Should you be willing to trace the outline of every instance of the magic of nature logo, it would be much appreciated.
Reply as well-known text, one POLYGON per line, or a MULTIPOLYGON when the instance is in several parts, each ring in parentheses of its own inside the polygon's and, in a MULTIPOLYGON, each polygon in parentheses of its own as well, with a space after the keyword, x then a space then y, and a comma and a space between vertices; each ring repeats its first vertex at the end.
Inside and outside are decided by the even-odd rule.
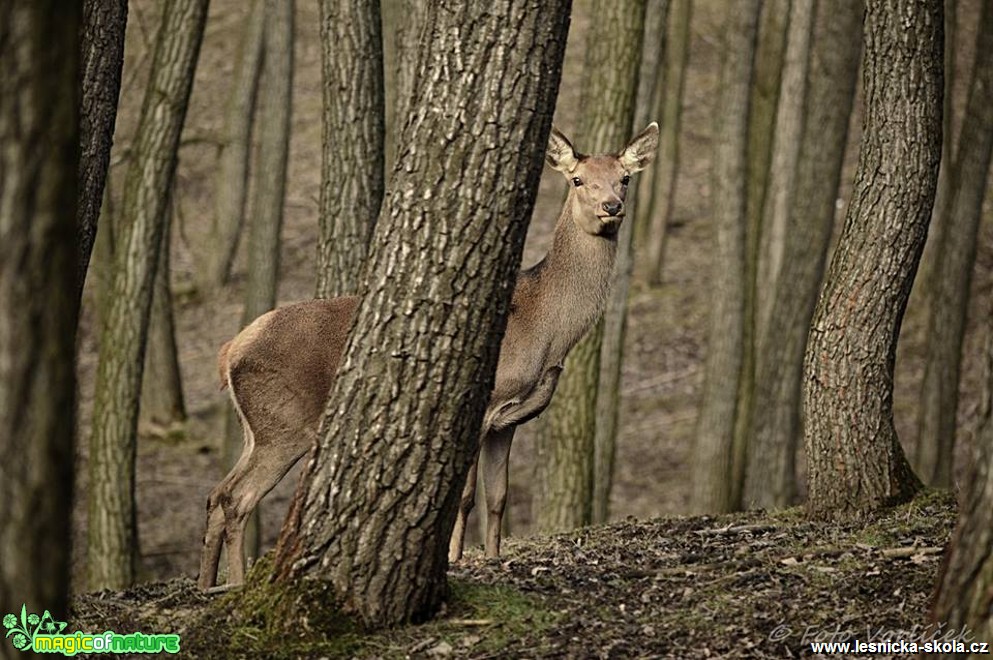
POLYGON ((78 630, 69 634, 63 634, 68 623, 55 620, 47 609, 42 615, 27 612, 26 606, 22 605, 19 618, 16 614, 6 614, 3 618, 3 625, 7 632, 5 636, 17 650, 39 653, 56 653, 71 656, 81 653, 178 653, 180 649, 180 636, 176 634, 146 634, 138 632, 123 635, 110 630, 100 633, 86 633, 78 630))

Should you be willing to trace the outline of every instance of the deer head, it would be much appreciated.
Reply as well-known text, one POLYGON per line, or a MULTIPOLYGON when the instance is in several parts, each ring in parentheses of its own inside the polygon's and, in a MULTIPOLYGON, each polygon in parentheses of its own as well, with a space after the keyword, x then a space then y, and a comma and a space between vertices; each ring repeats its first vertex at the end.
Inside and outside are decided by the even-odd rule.
POLYGON ((565 135, 553 127, 549 138, 546 159, 550 166, 563 173, 570 185, 569 197, 565 204, 570 205, 574 222, 585 232, 592 235, 609 237, 616 235, 625 215, 625 199, 631 175, 643 169, 654 159, 658 145, 659 131, 657 123, 653 122, 617 154, 588 156, 578 153, 565 135))

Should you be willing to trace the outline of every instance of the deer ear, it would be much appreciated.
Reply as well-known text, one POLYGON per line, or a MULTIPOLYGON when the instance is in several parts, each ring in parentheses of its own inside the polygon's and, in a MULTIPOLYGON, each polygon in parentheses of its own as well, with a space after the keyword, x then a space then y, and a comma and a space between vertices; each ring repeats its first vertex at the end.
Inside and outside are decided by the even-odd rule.
POLYGON ((630 142, 619 155, 619 159, 626 170, 631 173, 641 171, 654 160, 659 142, 659 128, 657 122, 653 122, 630 142))
POLYGON ((566 136, 553 126, 550 132, 546 154, 546 162, 553 168, 562 172, 569 172, 573 171, 578 163, 578 157, 571 143, 566 136))

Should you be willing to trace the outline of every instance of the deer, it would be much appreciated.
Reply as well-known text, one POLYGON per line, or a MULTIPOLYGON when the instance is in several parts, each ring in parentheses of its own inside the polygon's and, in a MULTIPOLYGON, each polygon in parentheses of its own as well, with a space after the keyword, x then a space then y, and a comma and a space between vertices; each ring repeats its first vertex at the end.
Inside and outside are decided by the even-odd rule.
MULTIPOLYGON (((515 429, 544 412, 556 388, 567 354, 603 315, 615 263, 618 231, 625 217, 625 199, 631 175, 644 169, 655 157, 659 139, 658 123, 653 122, 616 154, 582 155, 558 129, 552 127, 544 160, 564 176, 570 188, 556 223, 551 249, 539 263, 518 273, 489 402, 483 416, 478 453, 472 463, 459 501, 449 548, 450 563, 462 559, 467 518, 474 507, 477 472, 481 468, 486 511, 485 557, 500 556, 502 522, 508 493, 509 459, 515 429)), ((221 347, 217 362, 223 389, 227 389, 243 430, 243 451, 237 463, 209 495, 198 585, 204 590, 215 587, 222 546, 228 549, 228 587, 243 583, 245 574, 244 537, 247 520, 258 503, 317 442, 321 417, 343 353, 359 298, 347 296, 330 299, 318 299, 282 306, 259 317, 221 347)))

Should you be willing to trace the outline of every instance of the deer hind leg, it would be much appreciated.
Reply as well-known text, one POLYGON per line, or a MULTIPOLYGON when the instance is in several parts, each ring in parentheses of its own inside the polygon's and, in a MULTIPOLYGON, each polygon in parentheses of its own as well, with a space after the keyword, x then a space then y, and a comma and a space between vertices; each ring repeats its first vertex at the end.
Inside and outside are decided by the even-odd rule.
POLYGON ((459 504, 455 526, 450 540, 449 555, 449 563, 457 562, 462 558, 467 519, 474 506, 479 456, 477 453, 467 476, 459 504))
POLYGON ((485 553, 488 558, 498 557, 500 553, 501 529, 508 491, 509 457, 514 434, 516 427, 512 426, 496 431, 492 431, 483 438, 480 454, 487 511, 485 553))
POLYGON ((313 435, 298 429, 268 428, 255 433, 256 443, 239 473, 234 475, 220 502, 224 518, 224 541, 228 549, 228 583, 240 584, 244 581, 245 571, 244 539, 247 522, 260 500, 273 489, 300 458, 304 455, 312 444, 308 441, 301 444, 297 438, 306 434, 308 438, 313 435))

